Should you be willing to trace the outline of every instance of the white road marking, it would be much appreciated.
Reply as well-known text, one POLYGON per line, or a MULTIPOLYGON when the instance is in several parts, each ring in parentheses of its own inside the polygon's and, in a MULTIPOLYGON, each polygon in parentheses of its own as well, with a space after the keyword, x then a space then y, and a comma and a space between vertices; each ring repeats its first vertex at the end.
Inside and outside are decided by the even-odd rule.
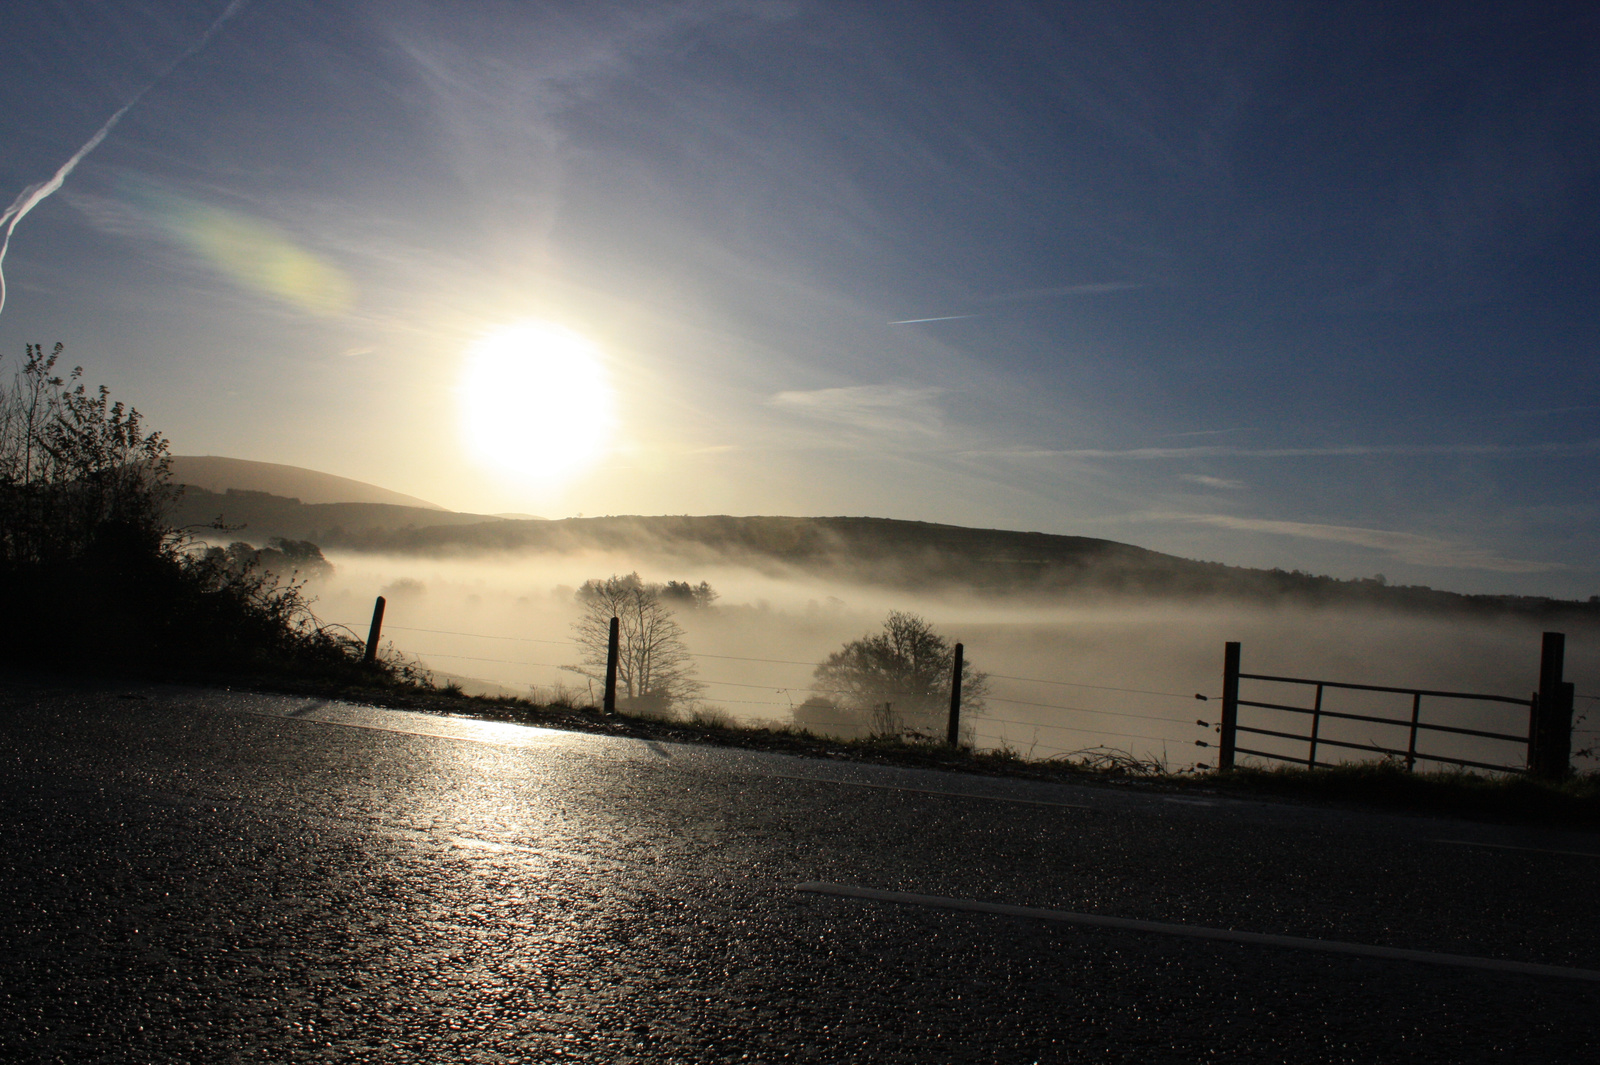
POLYGON ((1117 930, 1160 934, 1219 941, 1454 966, 1531 975, 1600 982, 1600 971, 1490 958, 1306 938, 1103 916, 1056 910, 900 892, 892 892, 824 882, 805 882, 794 885, 797 891, 873 901, 1005 915, 1117 930))
POLYGON ((1534 847, 1466 840, 1434 839, 1429 842, 1452 845, 1479 847, 1547 854, 1593 858, 1600 858, 1600 853, 1534 847))

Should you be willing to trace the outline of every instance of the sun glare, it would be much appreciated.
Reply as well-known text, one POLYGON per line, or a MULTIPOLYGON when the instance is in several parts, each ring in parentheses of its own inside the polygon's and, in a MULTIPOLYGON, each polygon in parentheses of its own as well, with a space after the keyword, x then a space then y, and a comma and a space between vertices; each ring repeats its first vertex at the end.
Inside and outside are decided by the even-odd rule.
POLYGON ((459 390, 463 437, 470 453, 486 465, 520 479, 547 483, 565 480, 593 464, 607 450, 614 427, 613 394, 600 351, 592 342, 567 328, 545 321, 526 321, 491 332, 468 349, 459 390))

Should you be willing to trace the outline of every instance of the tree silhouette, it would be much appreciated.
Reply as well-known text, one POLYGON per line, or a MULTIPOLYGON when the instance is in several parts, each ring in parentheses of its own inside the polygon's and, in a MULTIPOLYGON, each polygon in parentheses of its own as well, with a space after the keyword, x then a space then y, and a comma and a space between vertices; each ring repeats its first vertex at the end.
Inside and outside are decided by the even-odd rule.
MULTIPOLYGON (((910 734, 930 738, 939 735, 948 712, 954 666, 954 645, 936 631, 926 619, 908 612, 890 611, 882 631, 848 642, 815 668, 813 689, 836 705, 872 715, 874 731, 886 735, 910 734)), ((962 662, 962 714, 981 714, 988 689, 987 675, 972 668, 971 662, 962 662)))
MULTIPOLYGON (((359 665, 360 644, 322 626, 310 612, 296 582, 285 583, 206 551, 184 530, 171 527, 167 513, 179 490, 171 484, 167 440, 146 428, 138 411, 83 383, 81 367, 64 376, 55 373, 63 348, 29 344, 20 371, 8 382, 0 380, 0 660, 151 670, 255 670, 370 678, 373 672, 359 665)), ((313 546, 287 543, 277 553, 303 552, 313 546)), ((404 671, 384 663, 378 671, 396 677, 404 671)))
MULTIPOLYGON (((582 664, 567 669, 603 682, 608 650, 610 618, 619 618, 619 647, 617 677, 619 702, 629 710, 663 712, 698 695, 705 687, 694 679, 694 666, 683 642, 684 630, 674 619, 672 610, 663 602, 662 585, 645 583, 637 572, 586 581, 576 594, 584 612, 573 626, 576 641, 584 653, 582 664)), ((707 601, 715 596, 705 585, 707 601)))
POLYGON ((153 550, 167 534, 162 512, 175 493, 169 482, 169 444, 159 433, 145 432, 139 411, 110 400, 106 387, 90 392, 81 381, 81 366, 64 378, 53 372, 64 347, 58 343, 48 355, 40 344, 27 344, 23 368, 9 389, 0 389, 0 565, 57 564, 79 558, 112 529, 123 539, 137 539, 153 550))

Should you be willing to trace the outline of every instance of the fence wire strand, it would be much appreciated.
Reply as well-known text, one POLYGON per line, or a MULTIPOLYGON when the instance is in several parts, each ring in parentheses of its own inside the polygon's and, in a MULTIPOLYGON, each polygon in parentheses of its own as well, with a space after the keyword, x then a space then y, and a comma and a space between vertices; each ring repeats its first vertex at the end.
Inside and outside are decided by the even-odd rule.
POLYGON ((1019 676, 990 673, 986 675, 993 679, 1000 679, 1106 691, 1123 692, 1185 699, 1192 700, 1195 695, 1160 691, 1128 688, 1019 676))
MULTIPOLYGON (((1034 730, 1036 738, 1040 730, 1122 739, 1148 744, 1187 743, 1170 737, 1140 735, 1078 726, 1002 718, 986 712, 971 712, 971 724, 1003 749, 1011 747, 1014 741, 1005 728, 990 735, 981 725, 1010 725, 1034 730)), ((746 706, 771 706, 796 710, 796 697, 855 695, 852 691, 800 685, 764 684, 704 677, 700 682, 709 687, 728 687, 764 691, 786 696, 785 700, 719 698, 713 701, 746 706)), ((1096 716, 1142 720, 1182 728, 1185 722, 1169 717, 986 695, 984 702, 1096 716)), ((1079 682, 1009 674, 987 673, 989 679, 1191 701, 1195 694, 1079 682)), ((386 623, 384 630, 552 646, 582 647, 576 639, 554 640, 386 623)), ((572 665, 433 651, 413 651, 417 657, 562 670, 570 670, 572 665)), ((688 658, 816 668, 817 661, 689 652, 688 658)), ((860 717, 822 718, 813 719, 819 724, 860 726, 860 717)), ((880 693, 892 702, 896 698, 923 698, 929 693, 892 690, 880 693)), ((368 623, 328 621, 325 626, 340 625, 358 634, 368 623)), ((1600 735, 1600 728, 1573 728, 1573 734, 1600 735)), ((1600 696, 1584 693, 1574 698, 1591 702, 1600 701, 1600 696)), ((1058 753, 1075 753, 1067 748, 1045 747, 1058 753)), ((1216 694, 1200 698, 1217 699, 1216 694)))
MULTIPOLYGON (((989 678, 1107 691, 1187 699, 1194 699, 1193 694, 1188 694, 1063 681, 1047 678, 988 673, 989 678)), ((550 640, 450 630, 444 630, 385 623, 385 631, 393 630, 563 646, 580 646, 575 640, 550 640)), ((746 656, 721 655, 702 652, 690 652, 688 657, 732 661, 817 667, 818 661, 774 659, 746 656)), ((323 624, 340 625, 355 630, 367 624, 342 621, 330 621, 323 624)), ((885 694, 911 696, 919 693, 907 692, 889 692, 885 694)), ((1049 706, 1057 705, 1037 703, 1028 705, 1049 706)))

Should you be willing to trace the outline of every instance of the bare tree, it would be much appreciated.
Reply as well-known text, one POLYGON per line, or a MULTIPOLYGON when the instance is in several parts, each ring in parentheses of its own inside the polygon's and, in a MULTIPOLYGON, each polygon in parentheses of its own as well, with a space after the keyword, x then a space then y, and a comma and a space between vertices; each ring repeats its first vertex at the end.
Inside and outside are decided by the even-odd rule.
POLYGON ((698 695, 705 687, 694 679, 694 667, 683 641, 685 633, 661 598, 662 586, 644 583, 637 572, 587 581, 576 593, 584 612, 573 625, 576 641, 584 653, 582 664, 567 669, 603 681, 607 658, 610 618, 619 619, 619 648, 617 678, 619 699, 630 709, 663 712, 698 695))

